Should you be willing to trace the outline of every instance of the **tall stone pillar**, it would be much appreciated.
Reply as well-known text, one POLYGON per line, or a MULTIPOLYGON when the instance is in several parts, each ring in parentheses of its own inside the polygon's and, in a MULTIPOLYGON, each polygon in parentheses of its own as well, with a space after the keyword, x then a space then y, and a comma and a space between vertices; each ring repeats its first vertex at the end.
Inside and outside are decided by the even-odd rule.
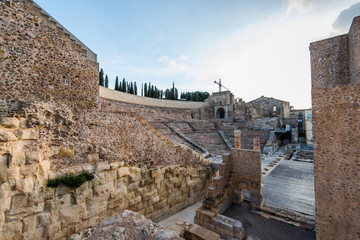
POLYGON ((260 138, 258 137, 254 137, 253 140, 253 150, 258 151, 260 151, 260 138))
POLYGON ((241 149, 241 130, 234 130, 235 142, 235 149, 241 149))

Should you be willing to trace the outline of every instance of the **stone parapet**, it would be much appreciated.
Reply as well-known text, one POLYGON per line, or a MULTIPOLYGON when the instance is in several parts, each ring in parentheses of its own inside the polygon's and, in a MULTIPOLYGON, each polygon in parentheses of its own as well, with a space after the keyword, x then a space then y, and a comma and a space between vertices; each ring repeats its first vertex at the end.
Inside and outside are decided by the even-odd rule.
POLYGON ((158 107, 168 108, 191 109, 198 109, 204 106, 204 102, 196 102, 184 101, 178 100, 180 101, 162 99, 152 98, 139 96, 131 94, 123 93, 124 92, 117 91, 103 87, 100 87, 100 97, 104 99, 112 100, 125 103, 134 104, 145 106, 158 107))

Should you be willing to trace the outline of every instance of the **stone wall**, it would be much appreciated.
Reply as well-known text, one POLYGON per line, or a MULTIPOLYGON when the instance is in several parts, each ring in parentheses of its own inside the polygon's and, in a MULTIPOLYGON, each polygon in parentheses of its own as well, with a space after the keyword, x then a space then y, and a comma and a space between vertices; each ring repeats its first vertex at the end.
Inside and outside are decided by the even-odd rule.
POLYGON ((232 159, 232 165, 231 170, 235 175, 239 175, 245 178, 257 179, 257 180, 261 181, 262 172, 261 169, 261 154, 259 151, 249 150, 244 150, 232 149, 230 155, 232 159))
POLYGON ((82 109, 87 109, 95 107, 98 100, 98 63, 88 60, 86 50, 82 49, 68 34, 38 8, 29 0, 0 1, 0 67, 2 71, 0 75, 0 101, 20 100, 32 101, 42 100, 67 103, 70 106, 82 109))
POLYGON ((104 87, 100 87, 100 97, 104 98, 105 99, 117 101, 132 104, 136 104, 144 106, 157 107, 171 108, 190 109, 197 109, 201 108, 204 104, 204 102, 197 102, 185 101, 177 100, 179 101, 172 100, 152 98, 144 97, 131 94, 124 93, 119 91, 112 90, 104 87))
POLYGON ((151 123, 154 122, 160 122, 183 121, 190 121, 195 119, 200 119, 200 111, 197 109, 184 109, 165 107, 157 107, 147 106, 135 104, 131 104, 113 100, 103 99, 105 98, 100 98, 100 105, 103 112, 122 112, 135 113, 151 123))
POLYGON ((96 109, 89 111, 74 111, 66 105, 42 102, 36 103, 12 102, 1 107, 0 140, 0 229, 0 239, 61 239, 85 228, 94 226, 104 219, 117 214, 127 208, 141 213, 150 219, 159 220, 174 213, 203 198, 207 190, 207 183, 212 175, 206 161, 199 155, 186 148, 176 146, 169 142, 143 119, 133 114, 123 113, 103 113, 96 109), (68 174, 76 174, 87 171, 95 174, 95 179, 74 190, 63 186, 53 189, 44 187, 48 179, 68 174))
POLYGON ((264 147, 267 143, 269 136, 270 132, 268 131, 256 131, 246 130, 242 130, 241 133, 241 148, 244 149, 253 149, 253 140, 255 137, 259 137, 260 139, 260 147, 262 151, 264 147))
POLYGON ((360 209, 359 203, 360 195, 360 165, 359 161, 360 151, 360 145, 359 141, 360 135, 359 123, 360 115, 360 103, 359 60, 360 48, 359 50, 360 18, 356 17, 348 34, 312 43, 310 47, 311 52, 312 84, 313 125, 314 141, 314 162, 315 184, 316 216, 316 235, 318 240, 345 239, 360 239, 359 229, 360 209))
POLYGON ((207 198, 203 200, 202 205, 197 211, 194 220, 195 223, 218 233, 225 239, 231 239, 233 238, 244 239, 246 235, 243 227, 241 223, 227 218, 221 215, 232 203, 240 204, 244 198, 244 190, 247 189, 251 195, 251 207, 257 209, 261 208, 263 203, 262 190, 261 151, 238 149, 231 149, 230 154, 223 155, 222 161, 219 165, 219 175, 213 178, 213 184, 208 190, 207 198))
POLYGON ((252 118, 263 117, 270 117, 289 118, 290 116, 290 103, 288 102, 272 98, 262 96, 262 97, 259 98, 246 103, 246 107, 251 109, 251 112, 252 118))

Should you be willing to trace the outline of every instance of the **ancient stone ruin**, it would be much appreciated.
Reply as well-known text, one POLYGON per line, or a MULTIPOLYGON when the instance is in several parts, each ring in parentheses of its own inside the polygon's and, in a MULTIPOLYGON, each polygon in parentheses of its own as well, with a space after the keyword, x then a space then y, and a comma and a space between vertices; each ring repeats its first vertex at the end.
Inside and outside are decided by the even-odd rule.
MULTIPOLYGON (((282 145, 298 146, 298 121, 291 114, 289 102, 263 96, 247 103, 237 98, 229 91, 214 93, 204 103, 153 99, 122 93, 98 86, 98 64, 94 53, 59 23, 31 0, 0 1, 0 65, 2 70, 0 88, 0 239, 97 239, 106 229, 119 239, 132 231, 134 236, 162 239, 196 239, 245 238, 246 234, 241 222, 221 214, 233 203, 239 204, 243 201, 245 188, 251 193, 250 203, 253 210, 263 210, 262 156, 273 154, 282 145), (172 232, 154 224, 199 201, 203 204, 196 212, 194 224, 181 221, 172 226, 172 232), (50 187, 49 180, 66 182, 69 177, 72 184, 50 187), (79 179, 86 172, 92 179, 79 179), (75 188, 75 182, 82 180, 81 184, 75 188)), ((313 90, 317 235, 317 239, 354 239, 358 238, 359 208, 359 145, 357 140, 359 124, 358 36, 360 19, 356 17, 349 34, 311 44, 313 90)))

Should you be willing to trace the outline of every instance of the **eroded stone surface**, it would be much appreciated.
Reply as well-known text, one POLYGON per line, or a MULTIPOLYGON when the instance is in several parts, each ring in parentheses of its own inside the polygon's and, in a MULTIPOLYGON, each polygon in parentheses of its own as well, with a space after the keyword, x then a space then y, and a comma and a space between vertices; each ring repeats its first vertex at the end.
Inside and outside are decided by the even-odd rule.
POLYGON ((93 228, 84 230, 77 234, 75 234, 70 237, 70 240, 104 240, 117 239, 121 240, 132 239, 147 239, 166 240, 164 239, 173 240, 178 240, 182 239, 177 234, 172 231, 168 231, 163 228, 157 224, 145 218, 145 217, 138 213, 133 212, 129 210, 124 210, 121 214, 111 217, 102 221, 100 224, 93 228))

